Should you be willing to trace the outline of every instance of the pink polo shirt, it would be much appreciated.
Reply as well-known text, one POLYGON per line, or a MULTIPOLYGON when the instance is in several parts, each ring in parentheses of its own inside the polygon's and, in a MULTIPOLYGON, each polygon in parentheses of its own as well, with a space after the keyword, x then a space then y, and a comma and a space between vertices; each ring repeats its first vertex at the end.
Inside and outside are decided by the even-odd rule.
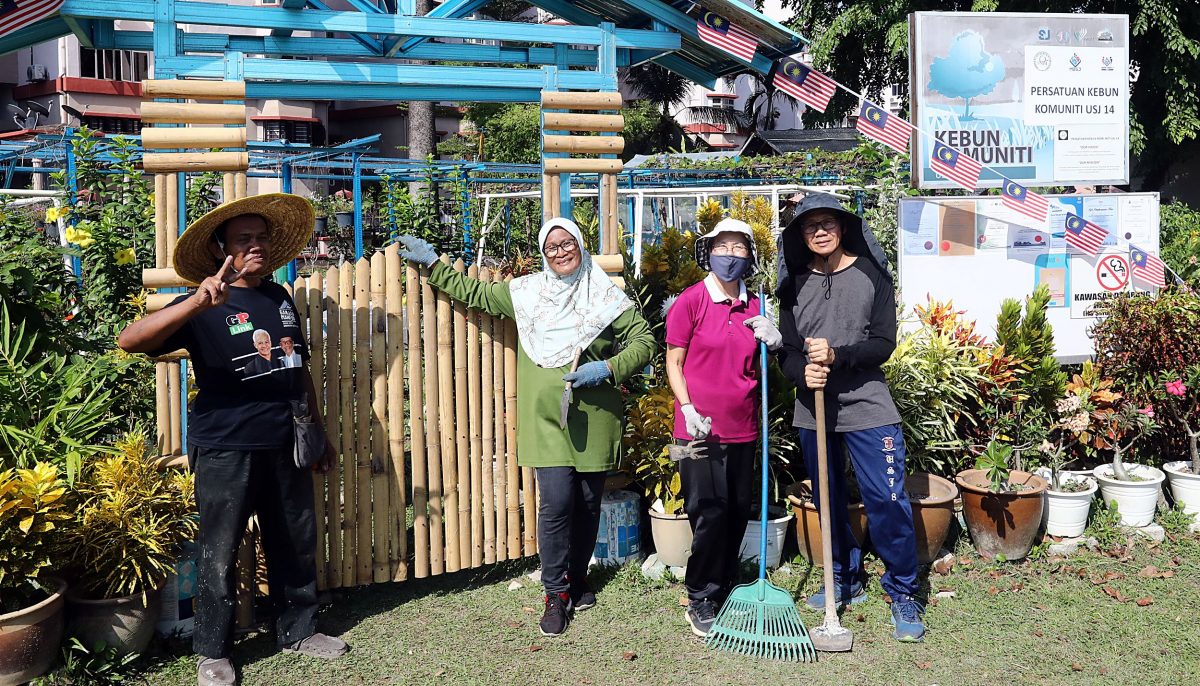
MULTIPOLYGON (((751 329, 744 325, 745 320, 760 313, 758 297, 747 292, 743 281, 738 300, 730 300, 721 288, 715 276, 711 275, 684 290, 669 310, 666 319, 666 343, 686 349, 683 373, 691 400, 700 415, 712 418, 711 433, 707 440, 723 443, 749 442, 758 438, 758 363, 757 344, 751 329)), ((674 438, 691 440, 679 403, 676 399, 674 438)))

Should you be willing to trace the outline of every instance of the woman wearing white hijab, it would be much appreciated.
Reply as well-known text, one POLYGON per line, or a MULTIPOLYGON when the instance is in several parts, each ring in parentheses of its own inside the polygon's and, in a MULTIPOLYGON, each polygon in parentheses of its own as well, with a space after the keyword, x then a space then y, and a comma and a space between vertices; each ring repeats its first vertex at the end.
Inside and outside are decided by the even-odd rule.
POLYGON ((596 542, 605 473, 617 465, 622 435, 623 403, 617 384, 648 363, 655 345, 650 329, 631 302, 592 261, 577 225, 564 217, 546 221, 537 238, 543 257, 543 271, 502 283, 485 283, 456 272, 440 262, 432 244, 413 236, 400 236, 402 257, 433 268, 428 283, 473 308, 516 320, 519 337, 517 379, 517 452, 519 465, 535 468, 540 492, 538 540, 546 598, 540 629, 545 636, 559 635, 566 629, 572 610, 584 610, 595 604, 595 595, 586 581, 587 567, 596 542), (560 428, 560 404, 565 381, 571 382, 575 391, 566 429, 560 428), (570 371, 578 350, 582 351, 576 371, 570 371))

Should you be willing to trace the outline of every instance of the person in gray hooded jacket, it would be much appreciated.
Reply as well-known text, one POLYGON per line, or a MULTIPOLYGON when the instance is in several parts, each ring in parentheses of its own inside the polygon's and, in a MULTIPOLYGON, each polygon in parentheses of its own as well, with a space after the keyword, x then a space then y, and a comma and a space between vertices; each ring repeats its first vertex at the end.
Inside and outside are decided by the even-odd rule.
MULTIPOLYGON (((783 339, 780 360, 783 371, 798 387, 793 424, 799 429, 801 448, 816 491, 817 474, 814 390, 824 388, 827 399, 827 431, 835 601, 840 605, 866 601, 861 547, 852 534, 846 511, 847 492, 843 454, 849 452, 870 525, 871 541, 887 570, 880 583, 891 598, 896 640, 914 642, 924 640, 923 606, 918 600, 916 545, 910 505, 904 489, 905 445, 898 414, 881 367, 895 349, 897 326, 893 281, 882 249, 859 216, 844 210, 835 198, 824 193, 806 196, 781 235, 779 295, 781 314, 780 329, 783 339)), ((824 587, 805 602, 811 609, 824 609, 824 587)))

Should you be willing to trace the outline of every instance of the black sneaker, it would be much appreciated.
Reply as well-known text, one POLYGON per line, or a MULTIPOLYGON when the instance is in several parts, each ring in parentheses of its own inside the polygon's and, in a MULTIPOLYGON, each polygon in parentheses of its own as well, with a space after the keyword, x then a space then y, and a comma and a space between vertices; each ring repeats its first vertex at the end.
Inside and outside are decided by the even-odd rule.
POLYGON ((702 638, 707 636, 716 618, 717 606, 710 600, 704 599, 699 601, 691 601, 685 613, 685 618, 688 622, 694 634, 702 638))
POLYGON ((575 611, 582 611, 592 608, 596 603, 596 594, 585 579, 578 583, 572 582, 569 592, 573 607, 575 611))
POLYGON ((569 615, 572 609, 569 593, 558 593, 545 595, 545 608, 543 616, 539 624, 540 632, 545 636, 553 636, 562 635, 569 623, 569 615))

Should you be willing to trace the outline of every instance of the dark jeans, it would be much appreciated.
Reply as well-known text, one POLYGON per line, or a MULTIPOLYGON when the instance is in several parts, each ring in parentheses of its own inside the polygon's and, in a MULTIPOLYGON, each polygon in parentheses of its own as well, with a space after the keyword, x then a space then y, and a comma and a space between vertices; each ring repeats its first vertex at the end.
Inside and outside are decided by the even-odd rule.
POLYGON ((605 477, 605 472, 578 472, 574 467, 540 467, 535 469, 540 495, 538 530, 539 555, 542 568, 542 581, 547 594, 569 592, 569 578, 580 582, 586 578, 588 566, 596 545, 605 477))
POLYGON ((314 634, 317 605, 315 561, 316 535, 311 472, 295 468, 291 448, 273 450, 233 451, 191 446, 188 457, 194 474, 199 516, 197 583, 193 648, 198 655, 211 658, 228 658, 232 645, 235 605, 236 555, 249 516, 257 513, 267 565, 270 600, 276 613, 276 635, 280 645, 291 644, 314 634))
POLYGON ((679 461, 684 506, 693 534, 692 547, 686 570, 685 583, 689 600, 696 601, 707 599, 721 605, 737 581, 739 565, 739 552, 750 514, 756 442, 724 444, 705 442, 706 457, 679 461))
MULTIPOLYGON (((865 582, 861 547, 853 536, 846 510, 848 495, 843 447, 848 448, 869 524, 869 535, 873 548, 885 564, 886 571, 881 580, 881 586, 893 599, 901 595, 915 596, 918 590, 916 542, 910 502, 904 489, 906 449, 900 424, 849 432, 826 432, 829 465, 833 565, 835 582, 843 587, 843 593, 856 580, 865 582)), ((814 503, 819 503, 816 431, 799 428, 802 451, 813 485, 814 503)))

